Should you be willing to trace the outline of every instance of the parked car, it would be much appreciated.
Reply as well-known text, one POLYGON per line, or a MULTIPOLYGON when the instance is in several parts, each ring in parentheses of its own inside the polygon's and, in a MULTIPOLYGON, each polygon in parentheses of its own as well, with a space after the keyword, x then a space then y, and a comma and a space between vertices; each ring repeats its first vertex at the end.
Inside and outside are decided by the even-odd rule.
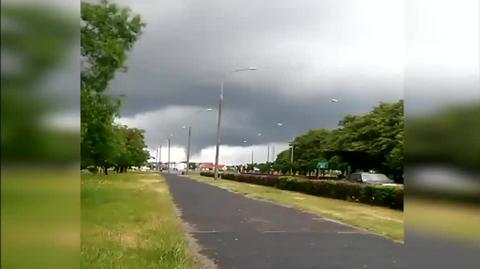
POLYGON ((357 172, 350 174, 347 178, 347 180, 360 183, 371 184, 388 185, 395 186, 399 186, 402 184, 398 184, 393 181, 393 180, 389 179, 386 175, 379 173, 357 172))

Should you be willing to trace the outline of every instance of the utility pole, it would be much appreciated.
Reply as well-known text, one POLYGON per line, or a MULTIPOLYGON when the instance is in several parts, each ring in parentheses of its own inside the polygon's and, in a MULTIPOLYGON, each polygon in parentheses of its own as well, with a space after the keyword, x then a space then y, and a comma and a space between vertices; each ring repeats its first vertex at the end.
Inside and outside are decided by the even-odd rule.
POLYGON ((222 113, 223 93, 224 81, 222 78, 221 84, 221 88, 219 102, 218 118, 217 125, 216 144, 216 150, 214 172, 214 180, 218 180, 218 168, 217 170, 219 159, 219 149, 221 141, 221 125, 222 113))
POLYGON ((172 139, 168 138, 168 173, 170 173, 170 152, 171 140, 172 139))
POLYGON ((275 161, 276 160, 275 155, 275 144, 272 144, 272 161, 275 161))
POLYGON ((156 160, 156 165, 157 163, 156 170, 159 171, 160 171, 160 167, 159 162, 160 164, 159 157, 160 152, 159 154, 160 148, 160 146, 157 147, 156 160))
POLYGON ((292 141, 291 151, 290 158, 291 158, 290 161, 292 165, 291 173, 293 176, 293 170, 294 154, 294 145, 292 141))
POLYGON ((252 148, 251 155, 251 160, 252 168, 253 170, 254 158, 254 151, 252 148))
POLYGON ((162 146, 160 143, 159 148, 159 162, 158 160, 159 164, 159 171, 161 171, 162 170, 160 166, 161 166, 161 156, 162 146))
MULTIPOLYGON (((219 149, 221 141, 221 129, 222 111, 222 107, 224 95, 223 93, 224 91, 224 82, 226 78, 227 74, 222 78, 221 83, 221 85, 219 103, 218 119, 217 124, 216 146, 215 160, 214 175, 214 180, 218 179, 218 171, 219 153, 219 149)), ((249 68, 244 68, 232 70, 229 74, 233 73, 245 71, 253 71, 258 69, 255 67, 247 67, 249 68)))
POLYGON ((267 147, 267 165, 270 161, 270 145, 268 142, 267 147))
POLYGON ((189 126, 188 128, 188 132, 187 149, 187 162, 186 171, 186 175, 188 175, 189 171, 190 155, 191 133, 191 126, 189 126))

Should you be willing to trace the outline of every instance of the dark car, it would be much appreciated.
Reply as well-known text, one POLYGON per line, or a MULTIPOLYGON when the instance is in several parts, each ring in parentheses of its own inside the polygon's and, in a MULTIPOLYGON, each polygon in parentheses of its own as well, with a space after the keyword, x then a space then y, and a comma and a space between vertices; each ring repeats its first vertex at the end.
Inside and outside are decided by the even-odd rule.
POLYGON ((396 184, 393 180, 389 179, 386 175, 378 173, 358 172, 357 172, 350 174, 347 178, 347 180, 355 182, 369 184, 390 185, 394 186, 395 185, 402 185, 400 184, 396 184))

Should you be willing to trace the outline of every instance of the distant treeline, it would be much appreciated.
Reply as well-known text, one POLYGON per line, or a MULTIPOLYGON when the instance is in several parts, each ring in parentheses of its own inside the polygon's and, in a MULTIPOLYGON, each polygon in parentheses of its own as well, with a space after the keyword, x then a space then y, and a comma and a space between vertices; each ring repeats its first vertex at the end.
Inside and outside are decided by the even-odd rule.
POLYGON ((291 160, 291 149, 287 149, 279 154, 272 166, 274 170, 286 173, 290 171, 304 175, 311 175, 318 172, 317 163, 321 161, 328 161, 328 168, 342 171, 373 170, 386 174, 398 181, 403 181, 403 170, 404 156, 403 152, 404 142, 404 102, 401 100, 395 103, 382 103, 365 115, 346 115, 335 130, 313 129, 295 138, 290 144, 294 149, 293 164, 291 160))

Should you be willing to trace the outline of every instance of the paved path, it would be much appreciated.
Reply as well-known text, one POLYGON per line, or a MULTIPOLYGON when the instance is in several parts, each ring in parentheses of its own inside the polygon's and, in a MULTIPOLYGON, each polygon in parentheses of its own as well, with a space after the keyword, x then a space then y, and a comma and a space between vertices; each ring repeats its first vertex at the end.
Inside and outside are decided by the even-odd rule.
POLYGON ((262 269, 273 268, 278 269, 287 268, 292 269, 313 268, 338 269, 369 268, 387 269, 402 268, 402 255, 403 249, 401 244, 339 224, 297 210, 247 198, 239 194, 232 193, 216 187, 172 174, 166 176, 175 202, 183 214, 183 220, 195 227, 193 235, 203 248, 202 253, 213 260, 222 268, 226 269, 235 268, 244 269, 257 268, 262 269))

